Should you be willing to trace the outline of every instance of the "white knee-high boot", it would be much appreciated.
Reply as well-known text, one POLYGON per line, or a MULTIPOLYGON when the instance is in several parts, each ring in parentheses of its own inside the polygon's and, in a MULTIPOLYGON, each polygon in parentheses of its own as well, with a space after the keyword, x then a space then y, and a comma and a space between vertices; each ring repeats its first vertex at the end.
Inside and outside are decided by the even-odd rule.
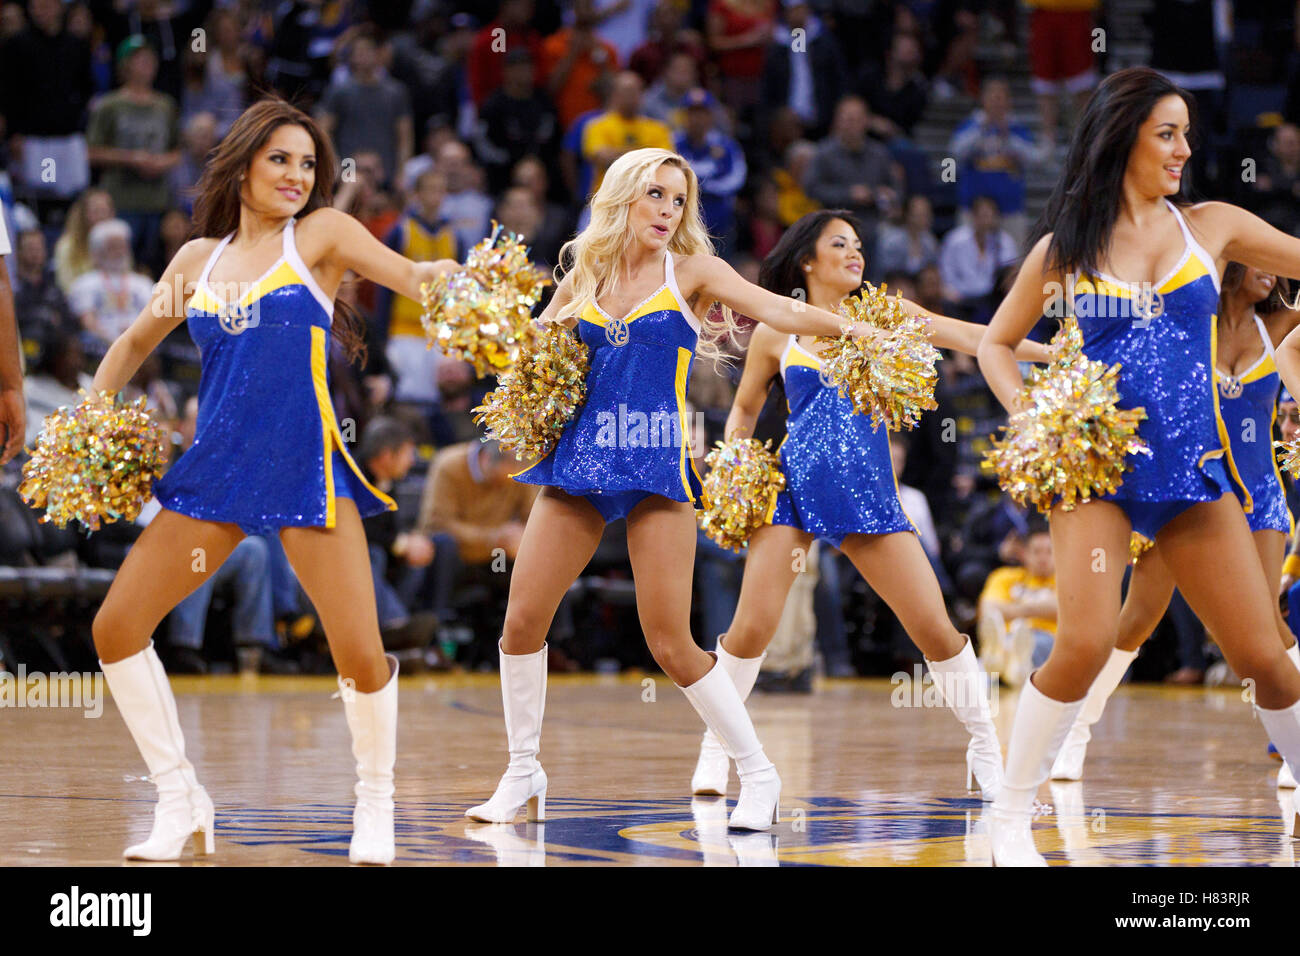
MULTIPOLYGON (((1293 767, 1300 766, 1300 700, 1289 707, 1277 710, 1271 710, 1256 706, 1256 710, 1271 739, 1287 763, 1293 767)), ((1300 839, 1300 790, 1294 790, 1292 797, 1293 814, 1288 829, 1291 836, 1300 839)))
POLYGON ((384 657, 391 671, 388 681, 380 690, 362 694, 339 678, 340 691, 352 740, 352 752, 357 763, 358 782, 355 786, 356 802, 353 819, 354 828, 348 859, 353 863, 388 864, 395 858, 394 815, 394 770, 396 750, 398 660, 391 654, 384 657))
POLYGON ((192 836, 196 855, 214 853, 214 807, 206 791, 198 784, 193 766, 186 757, 184 739, 179 723, 175 702, 165 671, 151 643, 143 651, 115 663, 99 662, 113 697, 158 789, 159 799, 154 811, 154 823, 148 840, 125 849, 125 858, 157 861, 178 860, 192 836))
POLYGON ((546 694, 548 649, 545 644, 538 652, 522 655, 507 655, 503 650, 499 650, 501 688, 510 759, 507 770, 489 801, 466 810, 466 817, 483 822, 512 823, 520 807, 527 806, 527 821, 544 821, 547 777, 537 758, 546 694))
MULTIPOLYGON (((728 781, 730 762, 724 749, 711 729, 706 729, 701 744, 697 765, 692 777, 691 785, 693 794, 725 795, 728 781)), ((716 655, 718 663, 734 683, 742 703, 748 699, 767 652, 755 658, 738 658, 727 652, 721 636, 717 643, 716 655)))
POLYGON ((1091 735, 1091 728, 1100 718, 1108 701, 1139 651, 1127 651, 1116 648, 1112 652, 1102 670, 1095 679, 1052 767, 1051 779, 1058 780, 1076 781, 1082 779, 1084 762, 1091 735))
POLYGON ((1038 788, 1046 779, 1055 756, 1084 701, 1064 702, 1047 697, 1034 686, 1031 675, 1022 688, 1009 743, 1003 785, 991 808, 990 839, 993 862, 995 866, 1045 866, 1046 862, 1034 846, 1031 830, 1034 800, 1038 788))
POLYGON ((1002 785, 1003 769, 1001 748, 991 716, 988 692, 988 677, 978 661, 969 638, 964 635, 965 643, 961 651, 951 658, 941 661, 925 660, 945 701, 971 736, 966 755, 968 790, 979 789, 983 800, 993 801, 1002 785))
MULTIPOLYGON (((1277 777, 1277 787, 1281 789, 1292 789, 1297 787, 1297 782, 1294 771, 1294 765, 1284 758, 1277 777)), ((1300 643, 1293 644, 1286 652, 1288 657, 1296 667, 1300 670, 1300 643)))
POLYGON ((723 668, 716 663, 705 675, 689 686, 680 688, 707 726, 713 731, 729 757, 735 761, 741 784, 740 794, 729 820, 729 826, 734 829, 767 830, 778 820, 781 782, 776 770, 765 754, 734 684, 723 668))

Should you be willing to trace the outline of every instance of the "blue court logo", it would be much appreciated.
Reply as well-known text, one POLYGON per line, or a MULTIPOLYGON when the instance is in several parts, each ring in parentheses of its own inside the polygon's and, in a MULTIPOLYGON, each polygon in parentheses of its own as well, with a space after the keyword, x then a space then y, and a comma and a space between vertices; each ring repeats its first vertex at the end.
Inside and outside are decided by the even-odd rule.
POLYGON ((609 319, 606 325, 605 332, 605 336, 609 344, 618 347, 627 344, 629 337, 628 323, 622 319, 609 319))

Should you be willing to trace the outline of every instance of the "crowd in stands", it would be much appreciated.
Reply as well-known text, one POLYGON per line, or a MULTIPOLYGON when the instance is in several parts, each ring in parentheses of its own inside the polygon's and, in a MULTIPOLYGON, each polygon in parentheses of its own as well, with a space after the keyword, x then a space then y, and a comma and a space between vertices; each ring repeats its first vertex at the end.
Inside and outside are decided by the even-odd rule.
MULTIPOLYGON (((853 209, 864 226, 865 276, 940 312, 986 323, 1022 254, 1031 226, 1029 172, 1058 169, 1073 107, 1108 67, 1091 34, 1110 22, 1100 1, 1027 0, 1024 19, 1013 0, 506 0, 459 4, 453 0, 12 0, 0 3, 0 206, 14 242, 8 261, 26 366, 30 446, 46 413, 76 400, 106 348, 143 308, 164 265, 190 235, 193 192, 208 153, 250 101, 273 92, 309 111, 333 139, 342 164, 334 201, 393 249, 414 259, 461 257, 498 223, 527 237, 538 266, 555 268, 562 244, 586 223, 585 202, 619 154, 648 145, 674 149, 689 160, 701 183, 703 216, 719 252, 748 278, 794 220, 821 206, 853 209), (918 131, 934 103, 964 104, 939 153, 921 146, 918 131), (1027 59, 1030 116, 1013 111, 1014 82, 1027 59)), ((391 646, 417 650, 431 666, 492 662, 510 567, 536 489, 508 479, 514 461, 476 434, 469 411, 494 384, 426 346, 418 304, 365 283, 346 283, 340 294, 367 319, 368 361, 352 367, 337 346, 331 358, 332 395, 353 454, 372 481, 399 500, 399 512, 366 522, 382 627, 391 646)), ((1243 202, 1289 232, 1300 229, 1300 60, 1293 7, 1240 12, 1227 38, 1209 0, 1153 0, 1151 61, 1194 91, 1200 111, 1193 185, 1203 195, 1243 202)), ((972 629, 989 574, 1042 546, 1031 519, 980 470, 981 453, 1003 416, 972 358, 945 357, 936 411, 896 443, 904 496, 958 621, 972 629)), ((260 648, 263 669, 309 667, 314 621, 276 539, 248 538, 213 579, 172 614, 162 635, 175 667, 203 671, 232 658, 231 647, 260 648)), ((558 616, 552 639, 561 666, 610 667, 649 663, 638 635, 619 523, 558 616)), ((818 591, 818 637, 828 673, 886 673, 917 654, 848 563, 824 548, 818 591)), ((0 494, 0 566, 114 568, 149 516, 90 535, 38 525, 14 492, 22 459, 9 465, 0 494)), ((175 455, 192 438, 200 358, 182 323, 129 385, 171 429, 175 455)), ((742 565, 701 538, 696 637, 708 646, 725 627, 742 565)), ((738 371, 699 361, 691 374, 691 396, 709 444, 720 436, 738 371)), ((43 654, 47 609, 4 591, 15 623, 0 641, 0 655, 43 654)))

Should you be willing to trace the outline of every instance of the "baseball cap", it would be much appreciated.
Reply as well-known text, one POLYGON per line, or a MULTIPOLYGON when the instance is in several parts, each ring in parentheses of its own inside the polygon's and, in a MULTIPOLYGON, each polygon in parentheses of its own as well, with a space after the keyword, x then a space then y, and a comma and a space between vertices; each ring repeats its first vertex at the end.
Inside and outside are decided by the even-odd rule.
POLYGON ((712 95, 705 89, 700 87, 696 87, 687 92, 683 97, 682 102, 682 106, 686 108, 700 108, 711 109, 716 105, 716 101, 712 95))
POLYGON ((139 34, 134 34, 121 41, 116 50, 115 61, 120 64, 132 54, 141 49, 152 49, 152 47, 144 36, 139 34))

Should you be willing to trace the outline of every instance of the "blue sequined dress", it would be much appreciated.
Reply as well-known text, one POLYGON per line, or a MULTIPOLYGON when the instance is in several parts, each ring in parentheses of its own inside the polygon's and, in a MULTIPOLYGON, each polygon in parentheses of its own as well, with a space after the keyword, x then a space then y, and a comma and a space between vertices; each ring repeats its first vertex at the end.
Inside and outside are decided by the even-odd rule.
POLYGON ((1089 360, 1121 364, 1117 382, 1119 408, 1145 407, 1146 414, 1137 431, 1153 454, 1131 456, 1120 487, 1113 494, 1096 496, 1119 505, 1130 519, 1133 530, 1153 540, 1160 527, 1189 507, 1238 490, 1248 515, 1254 507, 1238 473, 1212 381, 1220 288, 1214 259, 1196 242, 1179 210, 1166 200, 1182 231, 1185 247, 1179 262, 1149 290, 1103 273, 1077 278, 1073 286, 1073 311, 1083 337, 1083 349, 1089 360))
POLYGON ((610 316, 593 303, 586 306, 577 323, 578 334, 591 351, 586 400, 548 455, 512 477, 519 481, 556 487, 592 502, 607 523, 621 518, 651 493, 700 507, 701 481, 689 452, 690 435, 686 410, 688 380, 700 326, 675 282, 672 254, 664 253, 664 282, 654 293, 621 319, 610 316))
POLYGON ((164 507, 198 519, 236 523, 248 534, 267 534, 286 526, 335 526, 337 497, 353 498, 362 518, 397 507, 395 502, 368 482, 345 448, 330 398, 327 354, 333 307, 296 251, 291 219, 283 231, 283 254, 271 268, 240 296, 218 296, 207 281, 213 266, 234 235, 225 237, 215 248, 186 307, 187 327, 202 355, 195 440, 156 484, 153 492, 164 507))
POLYGON ((888 431, 883 425, 873 427, 868 416, 854 413, 851 402, 840 394, 836 385, 823 380, 819 358, 798 344, 791 335, 779 361, 789 409, 786 425, 787 434, 779 449, 786 487, 778 496, 768 523, 797 527, 838 547, 850 533, 876 534, 916 530, 902 508, 889 448, 888 431))
POLYGON ((1251 531, 1274 530, 1290 535, 1294 530, 1294 521, 1286 503, 1285 489, 1273 447, 1273 438, 1280 384, 1271 338, 1261 319, 1256 315, 1254 319, 1263 341, 1264 351, 1260 358, 1239 376, 1232 376, 1215 367, 1215 380, 1219 393, 1219 406, 1230 440, 1233 459, 1253 502, 1253 509, 1247 516, 1251 531))

